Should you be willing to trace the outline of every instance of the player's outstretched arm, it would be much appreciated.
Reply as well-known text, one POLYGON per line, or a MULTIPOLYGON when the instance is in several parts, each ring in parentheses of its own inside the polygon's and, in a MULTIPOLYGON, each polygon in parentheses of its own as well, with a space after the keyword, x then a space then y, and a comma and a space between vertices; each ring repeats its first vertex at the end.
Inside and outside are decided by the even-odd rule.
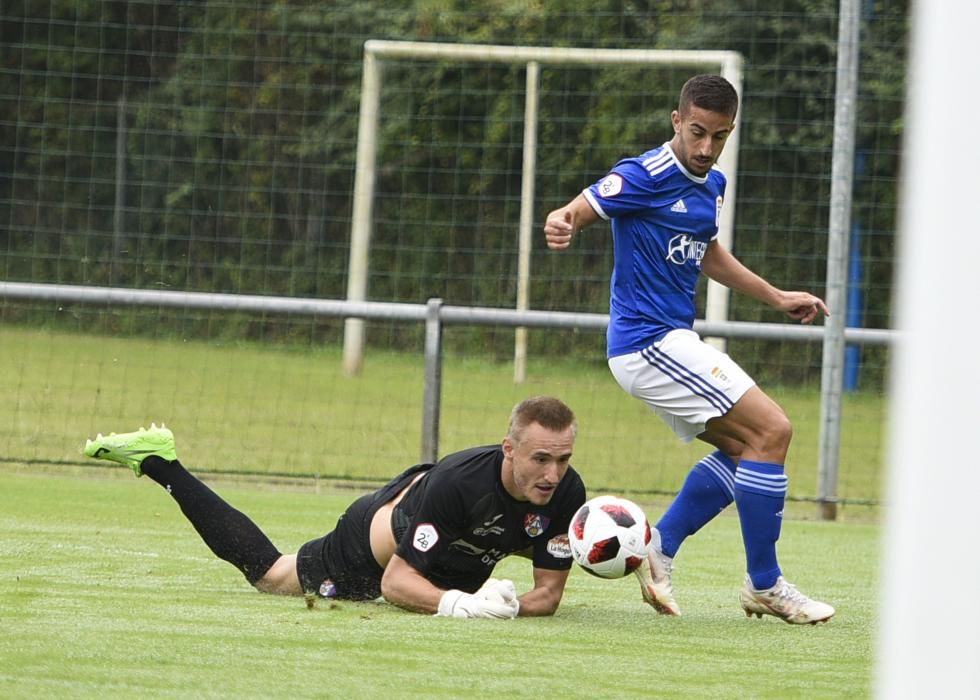
POLYGON ((546 219, 544 227, 545 238, 549 248, 553 250, 561 250, 570 246, 573 237, 579 230, 598 220, 599 216, 592 208, 584 196, 580 194, 566 205, 549 213, 546 219))
POLYGON ((395 553, 386 568, 381 583, 382 595, 388 601, 407 610, 449 617, 513 619, 518 614, 519 604, 511 582, 497 582, 498 586, 471 594, 458 590, 444 590, 434 585, 409 563, 395 553))
POLYGON ((540 568, 534 568, 533 572, 534 582, 534 588, 519 597, 521 616, 549 616, 554 614, 558 609, 569 573, 569 570, 552 570, 540 568))
POLYGON ((381 583, 382 595, 388 602, 411 611, 433 614, 437 612, 440 599, 445 591, 439 588, 426 579, 419 571, 398 555, 394 553, 385 569, 381 583))
POLYGON ((795 320, 808 325, 821 314, 829 317, 829 310, 822 299, 808 292, 796 291, 785 291, 775 287, 758 275, 747 268, 716 240, 709 245, 702 262, 702 271, 710 278, 723 285, 752 297, 782 311, 795 320))

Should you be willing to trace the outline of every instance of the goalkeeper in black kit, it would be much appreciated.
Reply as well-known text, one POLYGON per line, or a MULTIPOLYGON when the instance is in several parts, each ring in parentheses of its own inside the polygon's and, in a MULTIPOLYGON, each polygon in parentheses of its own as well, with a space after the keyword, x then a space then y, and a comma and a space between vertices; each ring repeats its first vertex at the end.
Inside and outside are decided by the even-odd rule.
POLYGON ((408 469, 380 489, 354 500, 329 534, 304 544, 296 554, 282 554, 253 522, 190 473, 177 460, 173 433, 163 426, 88 440, 83 452, 88 456, 122 463, 166 488, 214 555, 236 566, 257 590, 268 593, 352 600, 384 599, 407 610, 453 617, 509 618, 553 614, 560 603, 572 561, 567 539, 569 521, 585 500, 585 484, 569 463, 577 430, 575 415, 560 399, 536 396, 517 405, 512 411, 508 431, 501 444, 468 449, 446 456, 435 464, 420 464, 408 469), (512 582, 490 577, 498 561, 511 554, 525 555, 533 561, 533 588, 519 596, 512 582))

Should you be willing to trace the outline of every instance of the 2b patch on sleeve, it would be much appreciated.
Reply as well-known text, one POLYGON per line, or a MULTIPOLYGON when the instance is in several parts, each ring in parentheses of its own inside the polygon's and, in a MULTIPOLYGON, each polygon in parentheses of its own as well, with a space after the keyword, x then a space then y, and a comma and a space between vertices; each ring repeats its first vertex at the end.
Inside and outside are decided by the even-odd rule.
POLYGON ((412 538, 412 544, 415 549, 422 552, 426 552, 434 546, 439 540, 438 532, 432 524, 428 523, 422 523, 417 526, 412 538))
POLYGON ((599 184, 597 189, 601 197, 606 198, 614 197, 622 192, 623 188, 623 180, 620 175, 613 173, 604 178, 599 184))

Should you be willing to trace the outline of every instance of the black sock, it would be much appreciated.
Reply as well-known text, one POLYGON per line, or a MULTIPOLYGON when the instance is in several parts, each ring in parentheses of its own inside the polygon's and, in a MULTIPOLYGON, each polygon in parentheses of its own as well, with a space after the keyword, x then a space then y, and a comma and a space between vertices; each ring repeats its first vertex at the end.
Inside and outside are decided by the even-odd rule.
POLYGON ((281 554, 264 533, 245 515, 231 506, 207 486, 190 473, 177 460, 169 461, 157 456, 151 456, 142 461, 141 468, 145 475, 165 488, 178 504, 182 511, 214 554, 238 568, 252 585, 261 579, 281 554))

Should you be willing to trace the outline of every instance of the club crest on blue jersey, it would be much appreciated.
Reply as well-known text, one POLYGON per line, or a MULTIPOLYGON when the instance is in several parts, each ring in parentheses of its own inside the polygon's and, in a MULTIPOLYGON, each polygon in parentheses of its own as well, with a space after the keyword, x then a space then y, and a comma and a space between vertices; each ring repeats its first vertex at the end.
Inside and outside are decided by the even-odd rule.
POLYGON ((528 513, 524 519, 524 529, 530 537, 535 537, 543 533, 550 522, 550 518, 544 516, 538 513, 528 513))

